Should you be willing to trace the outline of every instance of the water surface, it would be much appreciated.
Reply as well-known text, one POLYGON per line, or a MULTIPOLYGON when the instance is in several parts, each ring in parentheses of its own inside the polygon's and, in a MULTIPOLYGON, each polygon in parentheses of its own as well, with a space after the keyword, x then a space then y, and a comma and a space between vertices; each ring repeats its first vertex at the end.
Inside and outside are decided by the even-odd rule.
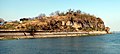
POLYGON ((115 33, 117 34, 111 34, 96 36, 80 37, 73 37, 57 38, 52 38, 36 39, 30 39, 14 40, 6 40, 0 41, 0 54, 120 54, 120 33, 115 33))

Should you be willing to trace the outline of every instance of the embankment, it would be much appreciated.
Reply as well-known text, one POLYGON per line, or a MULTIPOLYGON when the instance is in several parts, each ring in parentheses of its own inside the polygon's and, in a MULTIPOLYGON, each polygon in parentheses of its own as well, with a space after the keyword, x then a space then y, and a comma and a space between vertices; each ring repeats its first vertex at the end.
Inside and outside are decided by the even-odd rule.
POLYGON ((34 33, 34 34, 32 37, 29 33, 25 32, 18 32, 14 33, 16 32, 12 33, 8 32, 10 33, 2 33, 1 31, 0 36, 0 40, 9 39, 24 39, 37 38, 44 38, 57 37, 66 37, 79 36, 83 36, 96 35, 107 34, 107 32, 103 31, 92 31, 88 32, 82 31, 84 32, 38 32, 34 33))

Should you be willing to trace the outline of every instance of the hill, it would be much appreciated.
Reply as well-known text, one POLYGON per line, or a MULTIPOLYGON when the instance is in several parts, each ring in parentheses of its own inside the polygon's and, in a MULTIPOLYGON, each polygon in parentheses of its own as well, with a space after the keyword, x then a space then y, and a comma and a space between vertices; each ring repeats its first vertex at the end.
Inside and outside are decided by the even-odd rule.
POLYGON ((70 32, 77 31, 75 32, 80 31, 104 31, 109 32, 110 28, 109 27, 105 27, 105 25, 103 21, 100 17, 96 17, 96 16, 81 12, 82 11, 78 10, 74 11, 70 9, 66 12, 64 12, 56 11, 52 13, 51 12, 51 16, 45 16, 45 14, 40 14, 39 16, 32 18, 21 18, 20 21, 18 21, 6 22, 2 27, 1 25, 0 29, 13 30, 25 30, 23 31, 30 30, 45 30, 60 31, 68 31, 70 32))

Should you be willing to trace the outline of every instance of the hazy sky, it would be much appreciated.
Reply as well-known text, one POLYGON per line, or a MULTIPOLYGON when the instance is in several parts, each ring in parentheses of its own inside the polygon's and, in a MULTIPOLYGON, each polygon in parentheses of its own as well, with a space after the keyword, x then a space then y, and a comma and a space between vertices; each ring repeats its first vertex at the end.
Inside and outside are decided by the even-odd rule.
POLYGON ((98 17, 101 17, 105 23, 105 25, 110 27, 111 29, 111 31, 120 31, 120 0, 0 0, 0 18, 2 18, 7 21, 10 20, 17 20, 24 17, 33 17, 37 16, 41 13, 44 13, 48 15, 52 12, 57 11, 55 10, 65 11, 71 8, 72 9, 78 10, 79 9, 84 12, 89 13, 92 15, 94 15, 98 17))

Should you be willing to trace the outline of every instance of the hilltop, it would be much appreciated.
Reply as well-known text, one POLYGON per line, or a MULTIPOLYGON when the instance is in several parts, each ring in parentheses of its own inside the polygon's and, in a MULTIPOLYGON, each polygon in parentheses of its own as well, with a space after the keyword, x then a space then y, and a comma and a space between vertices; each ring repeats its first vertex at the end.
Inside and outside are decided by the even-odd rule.
MULTIPOLYGON (((39 16, 32 18, 21 18, 20 21, 5 22, 1 27, 0 25, 0 29, 11 30, 18 30, 22 31, 33 30, 37 31, 38 30, 47 30, 58 31, 62 31, 60 32, 65 31, 74 32, 72 31, 76 32, 81 31, 104 31, 109 32, 110 28, 105 26, 104 22, 103 21, 100 17, 96 17, 96 16, 81 12, 82 11, 78 10, 74 11, 70 9, 66 12, 64 12, 56 11, 50 14, 52 15, 48 16, 45 16, 45 14, 40 14, 39 16)), ((2 19, 1 22, 3 21, 2 19)))

